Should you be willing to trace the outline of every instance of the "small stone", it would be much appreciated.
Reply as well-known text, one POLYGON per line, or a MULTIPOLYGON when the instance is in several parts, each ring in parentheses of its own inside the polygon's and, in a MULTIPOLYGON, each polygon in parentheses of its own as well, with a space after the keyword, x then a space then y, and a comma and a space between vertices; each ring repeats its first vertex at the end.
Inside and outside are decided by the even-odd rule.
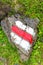
POLYGON ((7 65, 7 61, 6 58, 0 57, 0 61, 4 62, 3 63, 3 65, 7 65))

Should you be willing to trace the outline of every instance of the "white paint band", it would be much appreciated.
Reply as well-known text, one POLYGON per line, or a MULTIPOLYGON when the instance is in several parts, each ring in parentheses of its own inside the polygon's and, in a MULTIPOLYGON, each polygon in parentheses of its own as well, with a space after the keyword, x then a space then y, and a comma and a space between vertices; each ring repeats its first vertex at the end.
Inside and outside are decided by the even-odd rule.
POLYGON ((25 31, 29 33, 34 37, 35 36, 35 32, 33 28, 30 27, 25 25, 20 21, 15 21, 16 25, 20 28, 24 30, 27 30, 25 31))
POLYGON ((26 51, 30 50, 31 44, 25 40, 23 39, 20 44, 20 46, 26 50, 26 51))
POLYGON ((33 37, 35 36, 35 32, 34 29, 28 26, 27 25, 26 32, 30 33, 33 37))
POLYGON ((26 26, 27 25, 25 25, 20 21, 15 21, 16 25, 20 28, 24 30, 25 30, 26 26))
POLYGON ((21 44, 20 43, 22 39, 22 38, 15 34, 16 33, 11 32, 10 34, 12 38, 13 36, 14 40, 13 42, 17 44, 21 44))
POLYGON ((27 51, 30 50, 31 44, 17 35, 15 33, 11 32, 10 34, 12 38, 13 36, 14 40, 13 42, 16 44, 18 44, 27 51))

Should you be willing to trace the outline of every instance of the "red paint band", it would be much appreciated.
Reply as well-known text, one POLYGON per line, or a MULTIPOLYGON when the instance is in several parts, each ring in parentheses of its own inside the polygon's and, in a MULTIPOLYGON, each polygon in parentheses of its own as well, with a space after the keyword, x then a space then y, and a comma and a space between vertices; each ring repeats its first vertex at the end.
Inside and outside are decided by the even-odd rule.
POLYGON ((16 26, 12 26, 11 29, 11 30, 19 36, 26 40, 27 41, 31 42, 29 43, 32 44, 33 40, 32 35, 28 33, 23 30, 22 30, 16 26))

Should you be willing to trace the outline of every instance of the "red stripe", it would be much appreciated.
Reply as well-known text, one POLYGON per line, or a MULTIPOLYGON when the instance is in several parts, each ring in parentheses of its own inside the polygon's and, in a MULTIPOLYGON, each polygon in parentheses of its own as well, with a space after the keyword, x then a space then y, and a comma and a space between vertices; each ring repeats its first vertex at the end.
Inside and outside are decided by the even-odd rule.
POLYGON ((11 30, 18 35, 24 39, 30 42, 31 45, 33 41, 32 35, 28 33, 23 30, 22 30, 16 26, 12 26, 11 30))

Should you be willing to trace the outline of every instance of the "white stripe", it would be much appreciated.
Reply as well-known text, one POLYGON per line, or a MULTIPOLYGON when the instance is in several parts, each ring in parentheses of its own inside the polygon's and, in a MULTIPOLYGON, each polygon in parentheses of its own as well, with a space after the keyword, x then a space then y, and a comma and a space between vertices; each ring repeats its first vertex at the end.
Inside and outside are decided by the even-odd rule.
POLYGON ((15 21, 16 25, 20 28, 24 30, 25 30, 26 26, 27 25, 25 25, 20 21, 15 21))
POLYGON ((20 46, 26 50, 26 51, 30 50, 31 44, 25 40, 23 39, 20 44, 20 46))
POLYGON ((18 44, 27 51, 30 50, 31 44, 25 40, 24 39, 22 40, 23 39, 14 33, 12 31, 10 34, 12 39, 13 36, 14 40, 13 42, 16 44, 18 44))
POLYGON ((21 44, 20 43, 22 39, 22 38, 15 34, 16 33, 11 32, 10 34, 12 38, 13 36, 14 40, 13 42, 17 44, 21 44))
POLYGON ((35 36, 35 32, 34 29, 28 26, 26 28, 26 24, 25 26, 21 21, 15 21, 16 25, 20 28, 24 30, 26 29, 26 32, 30 33, 33 37, 35 36))
POLYGON ((10 34, 13 38, 15 34, 12 32, 10 34))
POLYGON ((35 36, 35 32, 34 29, 28 26, 27 25, 26 32, 30 33, 33 37, 35 36))

